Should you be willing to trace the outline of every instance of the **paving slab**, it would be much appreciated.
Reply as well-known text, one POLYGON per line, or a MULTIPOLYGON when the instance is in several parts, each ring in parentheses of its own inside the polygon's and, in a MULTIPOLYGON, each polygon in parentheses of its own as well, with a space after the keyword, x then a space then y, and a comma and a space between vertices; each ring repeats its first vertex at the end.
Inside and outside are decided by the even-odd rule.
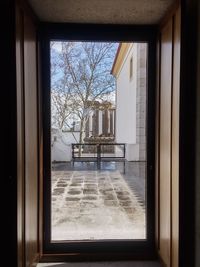
POLYGON ((83 171, 52 171, 52 240, 90 240, 113 239, 144 239, 146 234, 145 215, 145 209, 141 202, 135 193, 130 187, 118 170, 114 171, 105 171, 97 170, 83 171))

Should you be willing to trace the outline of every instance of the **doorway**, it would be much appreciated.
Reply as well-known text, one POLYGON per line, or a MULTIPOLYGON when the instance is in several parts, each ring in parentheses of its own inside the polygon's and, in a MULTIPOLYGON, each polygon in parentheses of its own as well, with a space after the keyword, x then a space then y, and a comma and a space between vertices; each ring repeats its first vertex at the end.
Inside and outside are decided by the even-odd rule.
MULTIPOLYGON (((152 195, 154 182, 152 166, 153 166, 154 156, 152 156, 154 124, 152 105, 148 105, 149 100, 153 100, 154 92, 152 87, 154 78, 149 76, 151 72, 150 66, 154 61, 153 47, 148 38, 139 42, 115 40, 95 40, 91 41, 78 39, 62 38, 52 38, 51 33, 45 41, 45 65, 44 78, 45 90, 43 99, 44 139, 45 150, 44 157, 45 172, 44 183, 44 225, 45 229, 44 242, 44 251, 53 253, 84 252, 90 253, 107 251, 111 253, 120 249, 127 254, 134 248, 137 253, 140 249, 148 246, 153 243, 154 230, 154 200, 152 195), (92 98, 95 94, 94 90, 84 104, 80 106, 80 94, 83 84, 86 80, 86 71, 82 69, 87 63, 82 49, 88 53, 95 51, 95 47, 109 46, 114 48, 107 51, 112 55, 109 65, 107 60, 105 65, 114 82, 109 84, 108 90, 96 98, 92 98), (143 93, 140 87, 135 85, 135 115, 135 118, 128 109, 124 112, 126 104, 134 90, 129 84, 139 81, 139 75, 144 88, 143 93), (58 126, 61 122, 58 111, 62 109, 67 102, 73 112, 65 110, 64 115, 69 117, 61 130, 58 126), (118 64, 122 64, 120 71, 124 72, 123 67, 125 63, 128 84, 123 90, 123 74, 121 79, 118 64), (125 121, 134 122, 135 127, 125 130, 125 121), (85 117, 84 126, 81 128, 80 110, 85 117), (67 82, 68 86, 63 86, 63 76, 70 78, 67 82), (135 62, 144 66, 143 70, 139 71, 135 62), (129 91, 125 99, 122 98, 126 91, 126 87, 129 91), (132 138, 135 130, 135 142, 126 138, 132 138), (75 65, 70 59, 70 55, 74 59, 75 65), (141 127, 141 123, 145 124, 145 127, 141 127), (79 71, 74 71, 77 66, 79 71), (142 95, 144 100, 140 102, 142 95), (144 117, 140 119, 143 112, 144 117)), ((101 91, 101 86, 99 82, 97 89, 101 91)), ((103 62, 99 70, 103 71, 103 62)), ((108 75, 105 79, 108 83, 108 75)), ((126 107, 130 109, 131 104, 126 107)))

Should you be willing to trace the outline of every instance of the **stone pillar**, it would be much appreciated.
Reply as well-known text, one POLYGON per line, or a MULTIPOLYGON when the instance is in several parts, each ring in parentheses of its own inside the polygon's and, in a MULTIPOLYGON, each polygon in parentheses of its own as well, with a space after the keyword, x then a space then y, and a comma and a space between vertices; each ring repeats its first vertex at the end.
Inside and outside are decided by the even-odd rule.
POLYGON ((99 132, 99 110, 94 110, 92 118, 92 135, 94 136, 98 136, 99 132))
POLYGON ((94 110, 92 117, 92 136, 96 136, 96 113, 94 110))
POLYGON ((96 119, 95 122, 95 136, 98 136, 99 134, 99 110, 95 110, 96 119))
POLYGON ((102 113, 102 134, 105 135, 105 110, 103 110, 102 113))
POLYGON ((113 134, 115 138, 116 132, 116 109, 114 109, 113 112, 113 134))
POLYGON ((90 116, 89 116, 86 122, 85 131, 85 137, 89 137, 89 124, 90 116))
POLYGON ((108 134, 110 134, 110 110, 111 109, 107 110, 107 111, 108 116, 107 114, 108 121, 108 134))
POLYGON ((108 109, 104 110, 103 123, 103 133, 106 137, 108 134, 108 110, 106 110, 108 109))
POLYGON ((113 109, 111 109, 110 112, 110 134, 113 135, 114 134, 113 123, 113 109))
POLYGON ((90 114, 89 117, 89 137, 91 135, 92 131, 92 114, 90 114))
POLYGON ((99 110, 99 134, 98 132, 99 135, 102 134, 102 121, 103 123, 102 116, 102 110, 99 110))

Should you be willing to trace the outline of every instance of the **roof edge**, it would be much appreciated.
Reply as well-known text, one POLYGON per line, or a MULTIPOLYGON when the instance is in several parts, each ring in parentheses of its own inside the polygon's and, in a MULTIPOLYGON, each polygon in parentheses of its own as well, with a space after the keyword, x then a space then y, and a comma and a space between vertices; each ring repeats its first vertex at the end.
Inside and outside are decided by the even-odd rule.
POLYGON ((129 47, 130 47, 131 43, 120 43, 117 50, 114 61, 112 66, 111 73, 113 75, 116 77, 118 73, 123 62, 124 57, 127 52, 129 47))

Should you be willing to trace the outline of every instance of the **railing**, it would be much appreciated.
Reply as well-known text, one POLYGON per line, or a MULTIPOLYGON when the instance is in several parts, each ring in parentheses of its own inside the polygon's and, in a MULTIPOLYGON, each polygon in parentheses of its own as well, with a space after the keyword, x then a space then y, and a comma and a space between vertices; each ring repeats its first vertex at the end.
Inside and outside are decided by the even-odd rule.
POLYGON ((75 161, 83 162, 81 161, 92 161, 97 162, 97 166, 100 167, 100 163, 103 161, 123 161, 125 166, 125 158, 126 148, 124 143, 100 143, 96 144, 92 143, 73 143, 72 146, 72 157, 73 165, 75 161))

